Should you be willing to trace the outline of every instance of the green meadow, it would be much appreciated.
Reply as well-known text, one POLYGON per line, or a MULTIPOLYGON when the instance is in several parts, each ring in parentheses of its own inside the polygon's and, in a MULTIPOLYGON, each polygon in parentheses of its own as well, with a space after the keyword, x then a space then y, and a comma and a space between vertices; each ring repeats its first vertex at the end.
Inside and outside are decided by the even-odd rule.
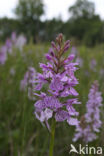
MULTIPOLYGON (((38 73, 42 71, 39 67, 40 62, 46 63, 45 54, 49 51, 50 44, 37 44, 29 43, 25 45, 22 51, 20 51, 14 47, 12 54, 8 55, 7 61, 4 65, 0 65, 0 156, 48 156, 49 148, 49 133, 45 126, 40 123, 35 117, 34 112, 34 105, 35 101, 29 100, 28 96, 27 91, 24 92, 20 90, 20 83, 29 67, 34 67, 38 73), (13 69, 13 73, 11 72, 13 69)), ((99 89, 102 93, 104 99, 104 43, 96 46, 92 48, 87 48, 85 45, 76 47, 78 53, 78 57, 82 58, 82 63, 77 72, 76 71, 76 76, 79 81, 79 83, 76 88, 79 94, 78 98, 81 103, 80 105, 76 105, 75 107, 79 112, 79 119, 86 111, 86 103, 88 99, 88 94, 92 83, 97 79, 99 83, 99 89), (91 69, 91 60, 95 60, 96 62, 95 66, 91 69)), ((56 156, 69 156, 70 144, 72 144, 78 147, 78 144, 82 144, 84 146, 82 139, 75 143, 74 144, 72 140, 75 132, 75 126, 70 126, 65 122, 57 123, 55 137, 55 147, 54 151, 56 156)), ((98 135, 98 140, 94 141, 89 144, 95 147, 104 145, 104 100, 103 101, 103 105, 101 108, 101 114, 102 126, 98 135)), ((71 46, 67 54, 68 55, 71 51, 71 46)), ((71 156, 76 156, 76 154, 72 153, 71 156)))

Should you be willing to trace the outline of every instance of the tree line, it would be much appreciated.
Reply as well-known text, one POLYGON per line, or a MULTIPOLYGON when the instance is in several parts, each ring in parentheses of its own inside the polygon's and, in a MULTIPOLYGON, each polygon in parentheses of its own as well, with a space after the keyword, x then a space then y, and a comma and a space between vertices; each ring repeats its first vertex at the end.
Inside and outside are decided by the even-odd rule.
POLYGON ((32 38, 34 42, 44 42, 52 40, 59 32, 63 33, 66 39, 70 38, 75 42, 78 44, 82 43, 88 46, 94 46, 95 44, 102 43, 104 42, 104 21, 102 20, 101 20, 100 16, 95 14, 95 8, 94 3, 91 2, 87 0, 76 0, 75 4, 69 8, 69 10, 70 18, 65 22, 60 18, 53 18, 52 20, 48 20, 42 21, 40 16, 44 15, 45 11, 44 6, 42 0, 19 0, 19 2, 14 11, 15 11, 16 18, 11 18, 13 19, 7 18, 1 18, 0 21, 0 37, 3 42, 14 30, 17 34, 24 33, 28 40, 32 38))

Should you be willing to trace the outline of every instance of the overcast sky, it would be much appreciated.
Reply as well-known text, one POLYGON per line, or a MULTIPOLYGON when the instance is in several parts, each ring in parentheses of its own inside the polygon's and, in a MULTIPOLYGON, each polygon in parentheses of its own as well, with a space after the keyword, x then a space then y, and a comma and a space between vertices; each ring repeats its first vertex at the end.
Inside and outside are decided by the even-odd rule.
MULTIPOLYGON (((68 13, 68 9, 73 3, 74 5, 75 0, 43 0, 43 1, 45 5, 45 12, 46 10, 45 18, 50 19, 54 17, 57 17, 61 15, 61 16, 63 20, 67 20, 69 16, 68 13)), ((15 8, 17 3, 18 3, 18 0, 0 0, 0 17, 6 16, 10 17, 14 17, 13 9, 15 8)), ((104 18, 104 0, 90 0, 90 1, 95 3, 95 5, 96 13, 100 15, 103 20, 104 18)))

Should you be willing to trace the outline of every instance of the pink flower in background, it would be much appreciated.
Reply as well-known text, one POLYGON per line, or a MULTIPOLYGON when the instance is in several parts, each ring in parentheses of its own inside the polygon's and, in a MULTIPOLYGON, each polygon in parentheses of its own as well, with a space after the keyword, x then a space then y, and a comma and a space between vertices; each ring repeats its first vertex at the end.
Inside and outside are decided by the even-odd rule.
POLYGON ((34 82, 33 84, 36 74, 36 72, 34 68, 33 67, 29 67, 27 72, 25 73, 24 78, 25 79, 21 80, 20 85, 20 90, 22 91, 26 91, 27 88, 28 92, 28 95, 29 99, 34 100, 35 98, 33 95, 34 82))
POLYGON ((5 45, 7 48, 7 52, 11 54, 12 52, 12 41, 9 39, 7 39, 5 45))
POLYGON ((37 95, 38 99, 35 103, 34 105, 36 118, 42 122, 46 122, 47 123, 49 118, 55 118, 56 121, 61 122, 66 120, 67 121, 69 125, 75 125, 79 124, 77 119, 78 113, 74 108, 74 104, 79 104, 79 103, 76 98, 77 95, 78 97, 78 95, 77 91, 73 88, 78 84, 78 82, 74 74, 75 72, 78 68, 76 67, 78 64, 72 62, 74 58, 74 55, 70 55, 66 58, 63 57, 64 53, 66 53, 66 52, 70 46, 70 41, 65 41, 67 42, 63 43, 63 37, 61 33, 56 39, 56 43, 52 41, 52 46, 49 50, 48 54, 46 54, 47 63, 46 64, 40 63, 40 66, 42 70, 42 73, 37 73, 37 75, 34 82, 35 84, 34 93, 35 91, 34 95, 37 95), (47 87, 46 91, 44 93, 44 85, 48 86, 47 87), (72 96, 76 97, 72 99, 72 96), (49 110, 49 115, 47 110, 49 110))
POLYGON ((78 139, 82 138, 83 141, 87 143, 92 141, 96 139, 97 137, 96 133, 100 131, 99 129, 101 128, 100 112, 100 108, 102 105, 102 101, 101 92, 98 91, 98 83, 99 82, 95 81, 92 86, 89 93, 88 97, 88 101, 86 105, 87 112, 86 113, 81 119, 79 126, 78 124, 76 128, 76 133, 75 133, 73 141, 77 141, 78 139))
POLYGON ((96 72, 96 67, 97 63, 95 59, 93 59, 95 58, 91 59, 90 63, 89 66, 90 64, 90 69, 95 72, 96 72))
POLYGON ((24 35, 20 35, 18 36, 17 37, 16 32, 12 32, 11 39, 11 41, 14 47, 18 48, 21 52, 22 50, 24 45, 26 44, 27 40, 25 36, 24 35))
POLYGON ((7 59, 7 47, 6 46, 2 46, 0 49, 0 64, 3 64, 1 65, 5 64, 5 63, 7 59))
POLYGON ((24 78, 25 79, 21 80, 20 86, 20 90, 24 90, 23 91, 26 89, 28 82, 28 80, 29 76, 28 71, 27 71, 24 76, 24 78))
POLYGON ((0 64, 5 64, 6 61, 8 57, 8 54, 12 54, 13 50, 13 47, 18 48, 21 52, 23 48, 23 47, 26 43, 26 41, 27 41, 25 36, 21 35, 20 35, 17 37, 15 32, 13 32, 10 39, 8 38, 5 43, 0 49, 0 64))
POLYGON ((17 48, 21 51, 22 51, 24 45, 26 44, 27 40, 25 36, 23 35, 19 35, 16 41, 15 46, 17 48))
POLYGON ((11 36, 11 40, 14 45, 15 45, 17 38, 16 32, 12 32, 11 36))

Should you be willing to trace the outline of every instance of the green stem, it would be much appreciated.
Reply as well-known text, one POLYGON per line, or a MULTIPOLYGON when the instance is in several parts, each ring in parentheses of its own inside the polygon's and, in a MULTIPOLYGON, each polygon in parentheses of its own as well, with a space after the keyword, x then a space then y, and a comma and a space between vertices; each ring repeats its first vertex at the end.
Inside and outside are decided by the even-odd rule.
POLYGON ((55 132, 56 122, 54 118, 53 117, 52 122, 51 133, 50 142, 49 155, 49 156, 53 156, 53 154, 54 142, 55 132))

